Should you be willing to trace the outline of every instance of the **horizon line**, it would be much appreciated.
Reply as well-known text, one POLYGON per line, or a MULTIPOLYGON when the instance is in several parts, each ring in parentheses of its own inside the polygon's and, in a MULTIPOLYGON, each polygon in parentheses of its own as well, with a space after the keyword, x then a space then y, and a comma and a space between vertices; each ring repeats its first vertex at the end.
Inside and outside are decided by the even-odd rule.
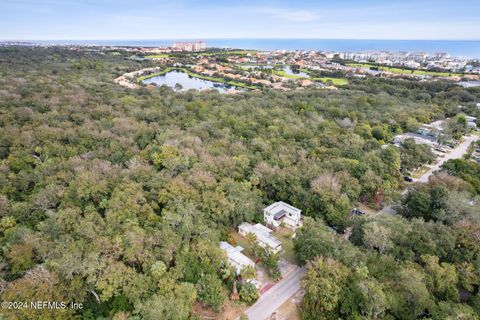
POLYGON ((66 38, 44 39, 10 38, 0 39, 0 41, 126 41, 131 40, 135 41, 156 40, 191 40, 195 39, 210 40, 339 40, 362 41, 456 41, 460 42, 463 41, 478 42, 480 39, 439 39, 421 38, 417 39, 405 38, 322 38, 304 37, 295 38, 285 37, 287 38, 279 37, 180 37, 176 38, 66 38))

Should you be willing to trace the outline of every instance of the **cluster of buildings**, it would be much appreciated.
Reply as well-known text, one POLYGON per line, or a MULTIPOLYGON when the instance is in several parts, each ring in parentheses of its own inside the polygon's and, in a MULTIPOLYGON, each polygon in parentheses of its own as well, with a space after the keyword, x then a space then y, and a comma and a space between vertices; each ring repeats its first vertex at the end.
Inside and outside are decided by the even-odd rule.
MULTIPOLYGON (((279 227, 286 227, 295 230, 302 225, 301 210, 281 201, 272 204, 264 209, 264 221, 267 226, 263 225, 259 223, 255 224, 244 222, 239 225, 238 230, 239 234, 247 238, 249 234, 254 235, 257 244, 271 252, 277 253, 282 251, 282 243, 274 236, 271 228, 275 229, 279 227)), ((242 253, 243 249, 241 246, 233 246, 226 242, 221 242, 219 247, 226 252, 229 262, 236 270, 238 275, 243 268, 248 266, 255 267, 255 263, 249 258, 242 253)))
MULTIPOLYGON (((153 55, 166 54, 174 52, 201 52, 206 50, 206 42, 202 40, 195 40, 197 41, 181 42, 176 42, 170 45, 162 46, 119 46, 97 45, 66 45, 65 47, 75 51, 85 50, 99 53, 115 51, 120 51, 129 52, 133 54, 142 56, 153 55)), ((48 47, 48 44, 32 44, 28 43, 20 44, 8 43, 7 45, 41 46, 48 47)), ((4 46, 1 42, 0 46, 4 46)))
MULTIPOLYGON (((250 62, 273 64, 292 64, 299 63, 307 67, 323 67, 328 69, 337 67, 340 65, 333 62, 339 59, 361 63, 373 63, 386 66, 397 67, 404 67, 414 69, 438 69, 474 74, 480 74, 480 68, 477 63, 471 63, 477 61, 470 59, 453 57, 446 53, 441 53, 431 54, 423 52, 400 52, 378 51, 354 52, 337 52, 315 51, 295 51, 278 50, 269 52, 263 52, 255 59, 251 59, 250 62)), ((350 67, 346 70, 352 70, 350 67)))
MULTIPOLYGON (((420 144, 429 145, 437 155, 441 156, 445 151, 444 146, 451 147, 457 143, 449 135, 445 133, 445 129, 448 119, 446 120, 438 120, 428 124, 423 124, 414 132, 409 132, 398 135, 394 137, 393 142, 394 145, 399 146, 407 139, 413 139, 416 144, 420 144)), ((465 115, 467 129, 472 130, 478 129, 476 123, 477 119, 476 117, 465 115)), ((458 107, 462 109, 462 106, 458 107)))
POLYGON ((428 124, 423 124, 414 132, 408 132, 395 136, 393 140, 394 145, 399 147, 405 140, 409 139, 413 139, 416 144, 423 144, 431 146, 432 148, 439 147, 439 141, 443 133, 444 127, 446 124, 446 120, 438 120, 428 124))
POLYGON ((476 67, 470 64, 470 59, 458 58, 453 57, 446 53, 437 53, 431 54, 424 52, 400 52, 378 51, 368 51, 366 52, 342 52, 334 54, 340 59, 358 62, 361 63, 374 63, 389 66, 401 66, 414 69, 420 68, 427 69, 439 69, 448 70, 454 72, 463 72, 480 74, 480 67, 476 67))
POLYGON ((149 55, 166 54, 174 52, 201 52, 206 50, 206 45, 205 41, 201 40, 195 40, 197 41, 183 42, 176 42, 168 46, 150 47, 101 47, 105 50, 120 50, 142 55, 149 55))
MULTIPOLYGON (((256 56, 246 57, 230 57, 228 62, 237 63, 246 63, 269 65, 298 65, 302 68, 319 71, 342 73, 344 76, 351 77, 382 76, 380 77, 408 77, 424 79, 429 79, 433 77, 432 75, 417 73, 397 73, 386 70, 347 64, 339 64, 340 60, 362 64, 377 64, 382 66, 404 68, 413 70, 418 69, 430 71, 446 71, 454 73, 461 73, 463 78, 473 81, 480 80, 480 67, 477 60, 452 57, 445 53, 430 54, 423 52, 389 52, 385 51, 351 52, 300 51, 294 51, 276 50, 278 51, 260 52, 256 56)), ((456 76, 448 76, 449 80, 460 81, 462 77, 456 76)), ((442 77, 439 74, 435 77, 442 77)))
MULTIPOLYGON (((424 80, 443 78, 454 81, 465 87, 480 86, 480 69, 477 62, 454 58, 444 53, 440 53, 432 55, 420 52, 392 52, 378 51, 361 53, 312 51, 293 51, 277 50, 275 51, 245 51, 241 53, 222 53, 221 61, 216 54, 198 54, 190 56, 192 62, 184 66, 199 75, 224 79, 228 81, 240 83, 254 87, 260 87, 281 90, 294 90, 306 87, 313 87, 336 90, 335 84, 347 83, 346 79, 354 77, 359 78, 373 77, 394 78, 403 78, 407 77, 424 80), (414 69, 428 70, 431 67, 432 71, 449 70, 453 71, 447 74, 438 72, 413 72, 414 69), (412 69, 412 72, 398 72, 385 66, 399 67, 412 69), (377 64, 381 67, 375 67, 372 63, 377 64), (455 70, 462 73, 454 73, 455 70)), ((199 52, 204 51, 206 46, 203 40, 189 42, 176 42, 169 47, 161 48, 137 48, 143 55, 171 52, 199 52)), ((148 59, 153 59, 162 64, 175 65, 175 55, 166 55, 160 54, 156 57, 152 56, 148 59)), ((132 88, 136 85, 122 78, 116 81, 121 84, 132 88)), ((232 89, 232 93, 237 93, 242 91, 232 89)))
POLYGON ((190 69, 197 74, 213 77, 223 78, 232 81, 242 82, 251 85, 258 85, 269 88, 284 90, 289 90, 293 88, 312 86, 325 87, 322 83, 312 81, 309 75, 305 72, 293 74, 289 65, 285 64, 277 64, 275 70, 272 65, 256 64, 264 62, 264 53, 253 53, 246 56, 232 55, 227 58, 230 64, 219 63, 215 57, 201 57, 190 69), (287 74, 281 72, 287 70, 287 74), (294 75, 292 77, 287 75, 294 75))
MULTIPOLYGON (((444 78, 458 83, 466 87, 480 86, 480 70, 474 62, 450 57, 448 54, 442 53, 431 55, 419 52, 400 52, 396 53, 380 51, 360 53, 345 53, 314 51, 287 51, 283 50, 269 51, 263 51, 225 52, 221 53, 222 59, 218 59, 218 55, 201 53, 205 48, 205 41, 198 40, 191 42, 177 42, 169 47, 161 48, 137 48, 142 56, 138 59, 152 59, 159 63, 169 65, 175 65, 175 55, 161 54, 157 53, 180 52, 201 52, 190 56, 189 64, 184 65, 192 72, 201 76, 220 78, 233 83, 242 83, 247 86, 287 91, 311 87, 336 90, 336 86, 348 83, 346 79, 353 78, 379 77, 386 78, 412 78, 424 80, 444 78), (433 71, 452 70, 451 73, 429 72, 413 72, 414 69, 426 70, 431 67, 433 71), (404 72, 387 68, 387 66, 404 68, 404 72), (452 71, 458 69, 461 68, 461 74, 452 71)), ((124 79, 118 79, 117 82, 132 88, 137 86, 124 79)), ((242 90, 231 90, 227 93, 238 93, 242 90)))
POLYGON ((206 49, 206 45, 204 41, 202 40, 196 40, 198 41, 188 42, 179 42, 173 43, 172 48, 175 51, 196 52, 204 51, 206 49))

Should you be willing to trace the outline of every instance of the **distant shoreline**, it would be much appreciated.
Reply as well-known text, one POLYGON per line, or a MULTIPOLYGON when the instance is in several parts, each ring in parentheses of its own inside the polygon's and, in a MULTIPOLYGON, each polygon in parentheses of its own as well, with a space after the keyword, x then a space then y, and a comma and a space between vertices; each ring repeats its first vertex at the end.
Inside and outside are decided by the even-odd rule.
MULTIPOLYGON (((447 53, 454 57, 461 58, 480 59, 480 40, 371 40, 349 39, 280 39, 276 38, 266 39, 242 39, 238 38, 230 39, 217 39, 204 39, 208 47, 225 48, 251 49, 258 50, 308 50, 338 52, 360 52, 373 51, 406 52, 447 53)), ((70 40, 16 40, 19 42, 50 45, 88 45, 111 46, 154 47, 163 46, 167 46, 173 42, 187 39, 168 39, 116 40, 70 40)), ((15 40, 6 40, 3 42, 16 42, 15 40)))

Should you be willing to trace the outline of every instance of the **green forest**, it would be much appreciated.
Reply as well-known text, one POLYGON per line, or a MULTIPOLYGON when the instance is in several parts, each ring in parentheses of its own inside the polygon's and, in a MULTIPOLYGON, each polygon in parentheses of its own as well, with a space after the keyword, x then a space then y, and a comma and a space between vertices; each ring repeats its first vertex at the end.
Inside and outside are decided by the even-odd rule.
MULTIPOLYGON (((151 66, 153 62, 127 59, 127 55, 76 49, 0 47, 0 292, 2 301, 72 301, 83 304, 83 309, 37 310, 26 308, 2 308, 0 314, 5 319, 149 319, 197 319, 196 304, 219 313, 233 289, 234 277, 225 254, 218 246, 240 222, 262 222, 264 206, 275 201, 285 201, 302 210, 305 217, 304 227, 297 231, 294 247, 298 261, 307 269, 301 284, 305 292, 300 312, 302 319, 393 319, 470 320, 480 319, 480 165, 468 159, 449 160, 427 184, 415 184, 405 195, 403 173, 433 160, 431 152, 409 141, 398 148, 389 143, 395 135, 418 128, 420 124, 456 116, 461 112, 479 116, 480 88, 465 89, 443 79, 429 82, 373 78, 349 80, 349 84, 336 90, 308 89, 285 92, 264 89, 260 92, 247 91, 235 95, 196 91, 176 92, 169 87, 127 89, 112 82, 122 74, 151 66), (396 202, 398 215, 351 218, 351 209, 360 202, 374 209, 396 202)), ((239 289, 245 304, 252 303, 255 297, 247 286, 239 289)))

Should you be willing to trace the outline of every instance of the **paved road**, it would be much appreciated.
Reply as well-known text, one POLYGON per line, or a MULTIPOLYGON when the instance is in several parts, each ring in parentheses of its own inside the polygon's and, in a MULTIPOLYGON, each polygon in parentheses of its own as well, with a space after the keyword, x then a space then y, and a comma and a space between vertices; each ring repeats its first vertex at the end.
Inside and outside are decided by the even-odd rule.
MULTIPOLYGON (((429 178, 432 174, 440 169, 440 168, 446 161, 454 159, 462 158, 464 154, 466 154, 468 148, 473 141, 479 140, 479 136, 475 135, 470 135, 472 136, 467 136, 465 140, 453 149, 442 158, 440 158, 439 162, 432 166, 430 168, 427 172, 423 174, 420 178, 414 179, 415 182, 420 182, 424 183, 428 182, 429 178)), ((392 215, 396 213, 394 209, 390 205, 385 207, 380 211, 376 214, 387 214, 392 215)), ((408 192, 408 189, 405 189, 402 193, 402 195, 408 192)))
POLYGON ((425 183, 428 182, 430 176, 436 171, 440 169, 440 168, 446 161, 463 157, 463 155, 467 153, 467 150, 471 143, 479 139, 479 137, 475 135, 467 136, 466 139, 451 151, 442 158, 440 158, 440 161, 434 165, 424 174, 419 178, 413 180, 416 181, 425 183))
POLYGON ((260 298, 257 302, 248 309, 247 309, 245 313, 250 320, 263 320, 268 317, 277 309, 300 289, 300 281, 305 271, 305 268, 298 268, 275 285, 264 294, 260 298))

